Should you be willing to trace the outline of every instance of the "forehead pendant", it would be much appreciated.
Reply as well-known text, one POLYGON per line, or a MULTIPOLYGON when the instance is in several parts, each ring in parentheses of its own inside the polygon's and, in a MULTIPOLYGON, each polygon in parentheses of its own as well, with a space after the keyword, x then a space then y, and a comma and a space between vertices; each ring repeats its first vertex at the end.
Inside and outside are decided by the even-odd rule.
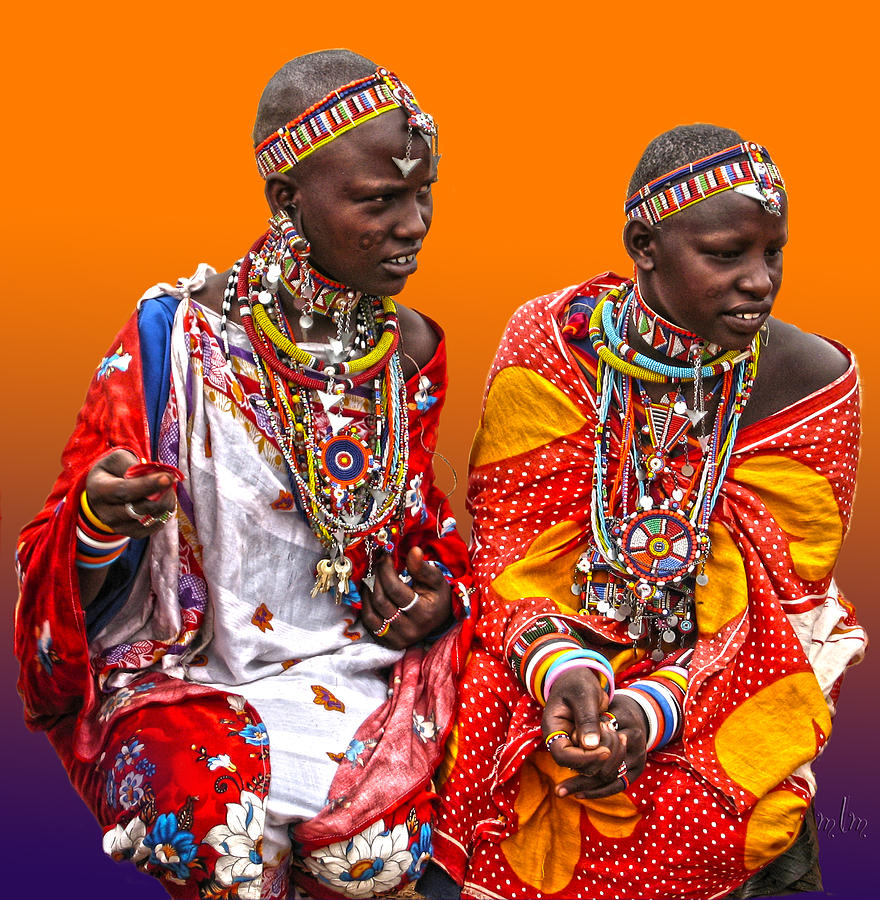
POLYGON ((408 136, 406 146, 405 155, 402 159, 392 155, 392 160, 400 171, 405 180, 420 161, 420 159, 412 159, 411 156, 413 132, 413 127, 410 123, 408 126, 408 136))

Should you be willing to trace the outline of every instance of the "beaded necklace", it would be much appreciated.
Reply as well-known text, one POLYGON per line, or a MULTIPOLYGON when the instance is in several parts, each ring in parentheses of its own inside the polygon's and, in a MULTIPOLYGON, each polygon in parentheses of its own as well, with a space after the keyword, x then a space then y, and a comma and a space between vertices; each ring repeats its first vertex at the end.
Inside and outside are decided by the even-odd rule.
POLYGON ((254 363, 270 430, 285 461, 292 492, 311 529, 328 553, 317 564, 313 596, 332 589, 338 602, 359 605, 359 595, 350 578, 354 566, 346 551, 364 542, 370 571, 375 549, 393 550, 392 523, 403 516, 409 454, 406 386, 397 349, 399 334, 395 304, 391 299, 358 294, 353 309, 346 311, 345 342, 332 340, 327 359, 322 360, 296 344, 278 298, 282 260, 270 231, 256 242, 246 258, 233 267, 224 294, 221 328, 224 352, 229 353, 225 325, 233 297, 238 300, 242 324, 252 346, 254 363), (345 411, 344 394, 358 393, 368 398, 370 412, 345 411), (350 358, 358 350, 364 355, 350 358))
POLYGON ((707 345, 694 333, 680 327, 669 321, 649 307, 642 297, 637 280, 632 285, 634 301, 632 308, 631 320, 636 331, 647 344, 670 359, 677 361, 688 361, 692 360, 691 349, 696 342, 700 342, 703 347, 704 360, 714 356, 720 351, 720 346, 713 344, 707 345))
POLYGON ((740 420, 756 374, 760 341, 756 338, 747 352, 732 351, 703 366, 704 342, 695 341, 691 350, 692 369, 659 363, 629 348, 620 336, 630 316, 635 293, 631 285, 623 285, 598 304, 591 320, 590 337, 599 354, 596 378, 597 406, 589 547, 577 562, 572 592, 580 597, 583 614, 601 614, 620 622, 629 621, 627 632, 635 644, 646 643, 654 659, 661 659, 673 646, 683 644, 694 627, 694 585, 709 583, 704 569, 710 550, 709 523, 731 455, 740 420), (705 405, 712 395, 704 395, 702 378, 722 375, 718 403, 711 429, 698 437, 699 457, 693 466, 687 433, 705 417, 705 405), (641 381, 671 381, 673 389, 664 401, 651 401, 641 381), (694 408, 689 410, 680 389, 681 381, 693 381, 694 408), (609 462, 615 457, 611 442, 613 433, 620 434, 619 460, 612 478, 609 462), (638 428, 636 418, 644 414, 645 424, 638 428), (684 461, 674 466, 673 455, 684 461))

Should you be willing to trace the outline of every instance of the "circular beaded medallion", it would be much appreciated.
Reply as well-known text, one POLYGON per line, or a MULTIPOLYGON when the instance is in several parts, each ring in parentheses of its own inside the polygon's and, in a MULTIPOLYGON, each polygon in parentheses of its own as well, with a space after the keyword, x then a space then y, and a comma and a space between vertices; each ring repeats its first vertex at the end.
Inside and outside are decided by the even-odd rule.
POLYGON ((698 549, 697 533, 691 522, 681 514, 672 510, 645 510, 635 514, 623 523, 619 540, 619 548, 631 572, 650 582, 667 581, 684 575, 695 565, 698 549))
POLYGON ((356 437, 351 435, 336 435, 322 442, 320 460, 323 473, 335 484, 345 487, 355 485, 363 481, 369 470, 371 455, 368 447, 356 437))

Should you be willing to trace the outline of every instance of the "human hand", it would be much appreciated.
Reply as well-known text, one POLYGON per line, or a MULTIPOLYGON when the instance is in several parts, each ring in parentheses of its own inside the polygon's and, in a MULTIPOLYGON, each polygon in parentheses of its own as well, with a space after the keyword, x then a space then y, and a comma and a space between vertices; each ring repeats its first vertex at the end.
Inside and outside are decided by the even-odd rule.
MULTIPOLYGON (((588 769, 579 769, 580 775, 562 782, 557 787, 557 795, 562 796, 570 794, 580 798, 596 798, 608 796, 624 790, 643 772, 646 761, 646 746, 647 724, 639 705, 626 696, 616 696, 606 711, 600 715, 598 724, 599 740, 595 753, 597 761, 588 769), (601 752, 607 749, 608 756, 601 752)), ((588 719, 588 743, 592 745, 595 741, 595 724, 588 719)), ((579 741, 583 746, 583 731, 575 727, 572 734, 572 742, 579 741)), ((551 746, 551 752, 557 744, 565 744, 565 739, 561 738, 551 746)), ((566 749, 564 745, 559 751, 566 749)))
POLYGON ((576 770, 580 775, 561 782, 556 789, 557 796, 572 794, 578 797, 602 796, 594 792, 616 779, 626 751, 626 737, 613 729, 608 718, 603 715, 608 706, 608 699, 595 673, 587 667, 578 667, 565 672, 554 681, 543 713, 542 728, 545 741, 550 738, 549 751, 558 765, 576 770))
POLYGON ((116 534, 137 538, 146 537, 156 532, 167 520, 176 507, 176 495, 172 489, 176 480, 173 474, 165 471, 126 478, 126 472, 133 466, 142 466, 140 460, 128 450, 116 449, 93 465, 87 477, 85 486, 88 503, 93 513, 116 534))
POLYGON ((412 579, 410 584, 404 583, 396 573, 391 555, 383 554, 374 565, 375 578, 372 589, 363 583, 359 589, 363 602, 361 618, 365 625, 382 644, 397 649, 405 648, 425 639, 450 619, 452 606, 450 588, 442 572, 435 566, 427 562, 421 549, 415 546, 407 552, 406 567, 412 579))

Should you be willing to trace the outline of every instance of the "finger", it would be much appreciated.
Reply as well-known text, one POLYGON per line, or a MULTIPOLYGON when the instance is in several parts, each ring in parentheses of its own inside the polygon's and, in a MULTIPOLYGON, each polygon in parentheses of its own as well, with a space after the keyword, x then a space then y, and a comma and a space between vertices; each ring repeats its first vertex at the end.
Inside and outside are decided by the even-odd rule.
POLYGON ((572 796, 579 799, 595 799, 619 793, 626 789, 627 785, 621 778, 617 777, 607 780, 582 776, 576 776, 557 785, 556 792, 558 797, 572 796))
POLYGON ((445 577, 438 567, 426 560, 423 550, 417 546, 409 548, 406 559, 406 568, 414 582, 429 589, 438 590, 446 581, 445 577))
POLYGON ((148 475, 132 478, 123 478, 129 487, 129 502, 142 501, 154 503, 158 503, 167 498, 166 496, 175 483, 174 479, 166 473, 148 475))
POLYGON ((411 600, 413 591, 402 582, 395 569, 392 557, 388 554, 383 554, 374 566, 375 578, 372 595, 373 601, 372 605, 375 612, 385 617, 391 616, 399 607, 404 606, 411 600))

